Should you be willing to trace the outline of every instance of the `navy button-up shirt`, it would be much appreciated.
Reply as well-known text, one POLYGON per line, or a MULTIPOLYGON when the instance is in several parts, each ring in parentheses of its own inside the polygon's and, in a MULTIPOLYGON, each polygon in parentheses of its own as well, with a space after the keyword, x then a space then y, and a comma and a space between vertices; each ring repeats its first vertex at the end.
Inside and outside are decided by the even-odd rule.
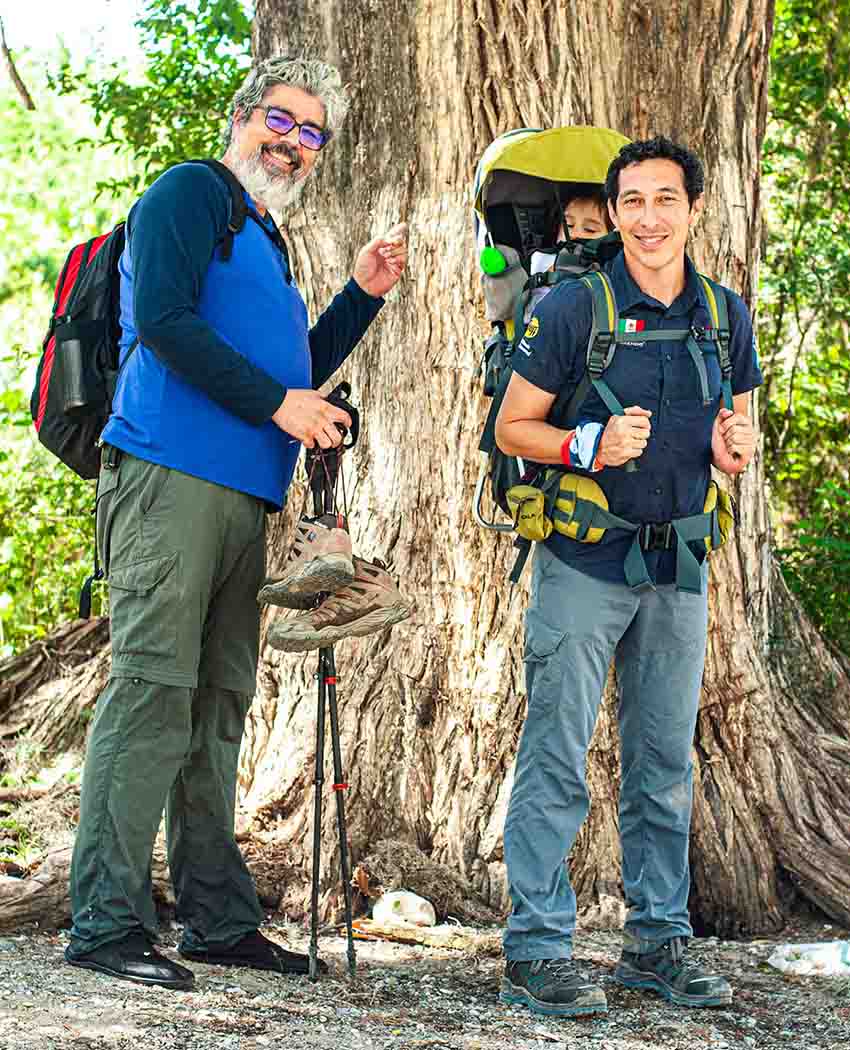
MULTIPOLYGON (((611 512, 635 523, 660 523, 702 512, 710 476, 711 436, 714 419, 722 406, 720 367, 715 352, 705 355, 711 403, 704 406, 698 374, 683 340, 620 344, 603 378, 624 407, 638 406, 651 411, 651 436, 633 474, 620 467, 607 467, 592 476, 606 494, 611 512)), ((556 287, 536 307, 537 332, 525 338, 511 359, 514 370, 533 385, 555 395, 576 388, 585 371, 587 350, 592 324, 592 295, 581 281, 568 281, 556 287)), ((630 275, 621 252, 607 268, 621 318, 644 321, 644 330, 711 328, 713 324, 698 273, 686 258, 686 287, 669 307, 642 291, 630 275)), ((560 559, 589 575, 614 582, 625 582, 623 563, 633 536, 623 530, 609 529, 598 544, 580 543, 554 531, 547 543, 560 559)), ((727 288, 733 394, 746 393, 762 383, 749 311, 740 297, 727 288)), ((655 583, 672 583, 675 578, 675 550, 645 553, 648 572, 655 583)), ((611 413, 593 388, 579 411, 579 421, 607 423, 611 413)), ((565 426, 566 420, 552 419, 554 425, 565 426)))

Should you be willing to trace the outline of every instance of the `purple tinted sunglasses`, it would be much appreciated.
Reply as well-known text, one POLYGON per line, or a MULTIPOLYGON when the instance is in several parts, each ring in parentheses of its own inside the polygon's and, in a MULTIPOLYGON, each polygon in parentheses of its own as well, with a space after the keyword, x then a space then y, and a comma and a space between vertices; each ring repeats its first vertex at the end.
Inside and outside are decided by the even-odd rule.
POLYGON ((276 134, 287 135, 293 128, 298 127, 298 140, 301 145, 310 150, 315 151, 321 150, 331 139, 332 135, 331 130, 323 130, 310 123, 298 123, 292 114, 282 108, 271 106, 256 106, 265 112, 265 125, 276 134))

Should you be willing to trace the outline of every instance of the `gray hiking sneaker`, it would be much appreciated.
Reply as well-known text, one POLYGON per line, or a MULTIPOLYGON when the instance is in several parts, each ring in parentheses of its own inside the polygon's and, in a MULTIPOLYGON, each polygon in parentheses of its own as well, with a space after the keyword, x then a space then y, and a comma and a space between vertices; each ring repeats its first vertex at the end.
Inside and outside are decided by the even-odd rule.
POLYGON ((607 1000, 603 990, 586 979, 576 968, 572 960, 556 959, 555 960, 507 961, 499 999, 504 1003, 524 1005, 536 1013, 571 1017, 607 1012, 607 1000))
POLYGON ((656 990, 666 999, 674 1004, 695 1007, 725 1006, 732 1002, 732 988, 723 976, 708 973, 695 964, 685 962, 686 938, 676 937, 662 944, 652 952, 640 954, 624 950, 614 975, 618 983, 627 987, 656 990))
POLYGON ((354 579, 351 541, 342 515, 328 513, 316 518, 302 517, 297 526, 291 550, 280 579, 266 581, 258 595, 258 602, 305 610, 312 606, 316 595, 323 593, 333 594, 354 579))
POLYGON ((291 617, 279 618, 269 628, 267 640, 272 647, 289 652, 309 651, 332 645, 343 638, 364 636, 387 628, 408 617, 412 610, 400 593, 391 577, 381 562, 371 563, 354 556, 354 580, 327 598, 318 606, 291 617))

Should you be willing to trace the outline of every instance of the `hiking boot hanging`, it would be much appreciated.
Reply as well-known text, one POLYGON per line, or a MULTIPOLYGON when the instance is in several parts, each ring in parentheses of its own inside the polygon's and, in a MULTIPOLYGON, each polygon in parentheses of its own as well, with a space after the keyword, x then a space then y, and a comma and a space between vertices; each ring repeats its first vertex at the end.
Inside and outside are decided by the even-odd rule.
POLYGON ((381 562, 368 562, 354 556, 354 580, 326 599, 317 607, 288 618, 279 618, 271 625, 267 637, 268 643, 274 648, 289 652, 302 652, 330 646, 344 637, 359 637, 383 630, 408 617, 412 611, 381 562))
POLYGON ((302 516, 297 526, 291 551, 280 579, 267 581, 258 594, 258 602, 298 609, 309 609, 313 604, 315 596, 321 593, 333 594, 354 580, 351 540, 346 528, 345 518, 340 514, 328 513, 316 518, 302 516))

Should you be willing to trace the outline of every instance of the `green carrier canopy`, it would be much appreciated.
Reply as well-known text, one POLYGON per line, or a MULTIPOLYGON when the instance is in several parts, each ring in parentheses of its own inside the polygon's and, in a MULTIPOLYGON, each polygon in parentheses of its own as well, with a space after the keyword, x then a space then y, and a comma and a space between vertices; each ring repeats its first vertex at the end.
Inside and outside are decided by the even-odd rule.
POLYGON ((576 126, 545 130, 524 128, 505 133, 491 143, 477 164, 474 186, 474 208, 476 243, 481 267, 486 316, 494 328, 484 345, 484 394, 493 399, 479 447, 483 457, 473 503, 474 520, 486 528, 510 533, 515 527, 514 522, 496 522, 496 510, 486 517, 482 506, 488 478, 494 507, 511 516, 505 493, 525 474, 525 463, 500 452, 495 443, 495 420, 511 374, 510 359, 524 329, 524 316, 533 297, 565 279, 575 279, 595 270, 621 249, 618 234, 586 242, 559 241, 565 204, 574 198, 598 192, 603 187, 609 165, 628 138, 607 128, 576 126), (553 269, 532 274, 532 256, 539 252, 555 256, 553 269))

